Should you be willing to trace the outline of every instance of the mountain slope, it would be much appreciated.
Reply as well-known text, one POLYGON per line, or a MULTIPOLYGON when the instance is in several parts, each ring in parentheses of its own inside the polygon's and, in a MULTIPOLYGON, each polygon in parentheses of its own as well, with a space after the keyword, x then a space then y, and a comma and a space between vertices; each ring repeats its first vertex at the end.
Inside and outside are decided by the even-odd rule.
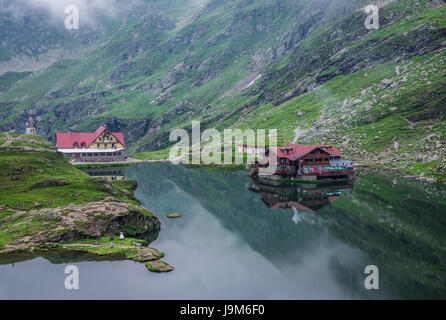
POLYGON ((296 140, 304 142, 315 141, 338 144, 349 154, 359 159, 376 160, 382 164, 398 158, 400 168, 416 173, 437 168, 444 171, 444 85, 445 9, 442 1, 385 1, 380 8, 380 30, 367 30, 364 26, 366 1, 308 1, 233 0, 217 1, 163 1, 149 0, 124 18, 120 29, 88 55, 80 59, 61 61, 6 88, 0 96, 0 130, 23 130, 26 108, 36 109, 38 131, 50 140, 56 131, 67 130, 80 131, 94 129, 99 123, 105 123, 114 130, 124 131, 132 151, 144 151, 164 148, 169 145, 168 136, 171 130, 178 127, 190 128, 190 120, 201 120, 203 127, 229 128, 278 128, 280 144, 296 140), (151 12, 141 10, 145 5, 151 12))

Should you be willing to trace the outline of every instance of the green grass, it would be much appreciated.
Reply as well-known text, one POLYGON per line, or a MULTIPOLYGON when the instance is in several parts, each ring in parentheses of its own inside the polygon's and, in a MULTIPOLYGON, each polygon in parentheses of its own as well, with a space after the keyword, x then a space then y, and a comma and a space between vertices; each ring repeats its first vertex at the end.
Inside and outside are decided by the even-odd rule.
MULTIPOLYGON (((110 195, 103 186, 104 181, 91 177, 86 173, 73 167, 61 154, 48 150, 49 143, 37 136, 14 135, 30 141, 40 141, 39 149, 28 151, 17 148, 0 148, 0 174, 3 178, 0 187, 0 203, 13 209, 20 210, 29 210, 35 208, 58 207, 67 205, 71 203, 76 204, 100 200, 110 195)), ((117 193, 114 197, 137 204, 136 199, 128 198, 136 184, 131 181, 123 180, 110 182, 116 189, 117 193)), ((28 143, 35 147, 35 144, 28 143)))
MULTIPOLYGON (((128 259, 141 262, 137 256, 138 250, 143 248, 146 241, 134 238, 129 238, 119 239, 119 237, 109 238, 111 237, 105 237, 90 239, 82 239, 63 244, 59 247, 62 249, 66 249, 87 252, 99 255, 120 255, 126 259, 128 259), (111 246, 112 242, 114 246, 111 246)), ((155 253, 155 258, 160 259, 166 255, 153 248, 150 249, 155 253)))
POLYGON ((8 89, 20 80, 26 77, 32 73, 30 72, 7 72, 1 75, 0 76, 0 92, 8 89))
POLYGON ((0 174, 4 177, 2 185, 0 187, 0 203, 4 204, 14 209, 27 210, 38 207, 57 207, 67 205, 70 203, 77 204, 85 202, 96 201, 105 197, 107 193, 103 191, 103 187, 97 183, 85 173, 72 167, 62 156, 50 151, 34 152, 14 152, 0 150, 0 174), (30 188, 34 185, 47 181, 53 181, 56 179, 64 180, 68 185, 50 187, 34 188, 30 188))
POLYGON ((164 160, 169 159, 170 147, 166 149, 149 152, 145 152, 133 154, 132 153, 131 157, 139 160, 164 160))
MULTIPOLYGON (((0 147, 0 174, 3 178, 0 187, 0 250, 9 245, 21 244, 30 246, 7 251, 7 253, 25 251, 30 249, 45 250, 65 250, 86 252, 104 256, 118 255, 125 259, 129 259, 142 262, 147 260, 140 255, 141 250, 146 250, 143 245, 144 241, 132 238, 123 239, 106 237, 73 240, 70 244, 54 243, 48 243, 46 239, 32 238, 43 231, 49 231, 58 238, 68 232, 65 226, 61 226, 58 218, 43 214, 41 210, 33 213, 32 209, 38 209, 64 206, 70 204, 78 204, 95 201, 102 200, 106 197, 112 197, 119 201, 130 203, 129 212, 136 213, 148 217, 154 218, 154 229, 159 228, 159 223, 152 212, 143 207, 139 206, 140 202, 134 195, 137 184, 131 180, 108 181, 100 178, 92 178, 87 174, 71 165, 60 153, 50 151, 48 142, 37 136, 28 136, 11 133, 6 134, 2 133, 0 137, 4 140, 11 137, 23 139, 24 144, 34 148, 25 150, 23 146, 15 146, 0 147), (32 248, 28 241, 39 241, 37 248, 32 248), (110 248, 112 241, 115 246, 110 248)), ((123 233, 130 236, 140 234, 147 231, 145 227, 137 223, 128 223, 121 228, 123 233)), ((97 223, 107 222, 112 216, 104 213, 95 216, 93 220, 97 223)), ((90 226, 87 221, 75 220, 74 224, 82 230, 90 226)), ((153 259, 161 259, 165 254, 152 248, 153 259)), ((68 215, 72 210, 67 208, 61 211, 61 215, 68 215)))

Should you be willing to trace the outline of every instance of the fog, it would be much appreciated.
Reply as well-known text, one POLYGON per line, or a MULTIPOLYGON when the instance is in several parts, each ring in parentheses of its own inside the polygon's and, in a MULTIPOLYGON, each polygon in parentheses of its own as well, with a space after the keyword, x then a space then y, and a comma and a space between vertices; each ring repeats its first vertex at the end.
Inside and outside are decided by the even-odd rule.
POLYGON ((3 12, 8 12, 11 16, 17 20, 23 20, 24 17, 32 12, 37 12, 38 9, 48 13, 50 17, 49 22, 59 24, 64 21, 67 16, 65 12, 65 8, 70 5, 76 5, 79 9, 79 16, 80 24, 91 26, 94 26, 98 24, 98 17, 107 17, 112 18, 129 12, 142 3, 141 0, 130 0, 126 1, 110 0, 20 0, 16 1, 4 0, 0 0, 0 7, 3 12))

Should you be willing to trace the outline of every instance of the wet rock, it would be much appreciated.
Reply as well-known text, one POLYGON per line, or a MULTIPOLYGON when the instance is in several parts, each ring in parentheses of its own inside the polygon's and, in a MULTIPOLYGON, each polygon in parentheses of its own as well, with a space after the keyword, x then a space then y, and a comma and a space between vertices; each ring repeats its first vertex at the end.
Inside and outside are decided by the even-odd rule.
MULTIPOLYGON (((37 221, 53 221, 53 223, 46 228, 45 227, 31 235, 31 239, 28 242, 28 246, 37 246, 46 245, 50 243, 60 243, 72 241, 78 239, 103 237, 112 234, 118 234, 123 231, 126 235, 132 236, 141 234, 160 229, 160 223, 157 217, 143 207, 116 201, 112 198, 105 198, 104 200, 77 205, 71 204, 67 206, 55 208, 47 208, 39 210, 33 210, 29 211, 26 218, 20 222, 23 226, 31 226, 37 221)), ((12 246, 23 244, 19 236, 12 246)), ((17 226, 11 226, 7 231, 15 231, 17 226)))
POLYGON ((177 213, 171 213, 164 215, 168 218, 181 218, 182 216, 181 214, 177 213))
POLYGON ((174 270, 174 268, 165 262, 161 260, 153 260, 155 261, 150 261, 146 263, 146 266, 149 271, 154 272, 169 272, 174 270))

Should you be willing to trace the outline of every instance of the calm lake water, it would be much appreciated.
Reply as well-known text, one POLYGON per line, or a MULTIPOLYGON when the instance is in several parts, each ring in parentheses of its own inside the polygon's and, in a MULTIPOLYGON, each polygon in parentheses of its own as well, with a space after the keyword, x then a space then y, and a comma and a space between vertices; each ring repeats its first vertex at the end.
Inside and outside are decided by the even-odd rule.
MULTIPOLYGON (((446 298, 446 191, 444 186, 423 183, 375 172, 360 174, 354 184, 318 185, 291 184, 278 186, 252 181, 245 172, 220 172, 198 169, 189 169, 169 164, 147 164, 120 168, 117 172, 138 181, 137 197, 160 218, 162 225, 160 234, 149 236, 152 246, 166 253, 165 260, 176 268, 172 273, 158 274, 148 272, 143 264, 130 261, 97 261, 98 257, 82 255, 48 255, 43 257, 23 256, 2 258, 0 262, 0 298, 116 299, 314 299, 446 298), (64 269, 69 263, 78 266, 80 275, 79 290, 66 290, 64 269), (363 272, 367 265, 376 265, 379 271, 379 290, 367 290, 363 284, 367 275, 363 272), (165 213, 182 213, 181 219, 164 219, 165 213)), ((106 174, 95 171, 95 175, 106 174)))

